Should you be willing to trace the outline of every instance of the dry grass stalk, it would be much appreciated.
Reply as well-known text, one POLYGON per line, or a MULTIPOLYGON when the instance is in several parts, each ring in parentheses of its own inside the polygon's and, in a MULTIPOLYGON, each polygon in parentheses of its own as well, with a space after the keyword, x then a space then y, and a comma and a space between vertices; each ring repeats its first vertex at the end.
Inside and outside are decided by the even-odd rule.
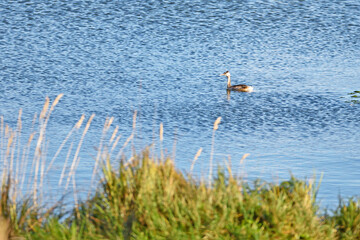
POLYGON ((4 148, 4 138, 5 140, 4 133, 4 120, 3 116, 0 116, 0 159, 3 159, 3 173, 2 171, 3 176, 1 178, 0 182, 1 186, 3 184, 3 180, 6 175, 5 176, 4 168, 5 170, 4 165, 5 162, 4 161, 5 159, 3 150, 4 148))
POLYGON ((127 139, 120 150, 119 151, 115 159, 117 159, 115 160, 119 159, 123 152, 123 151, 128 144, 133 138, 134 137, 134 133, 132 133, 127 139))
POLYGON ((78 145, 77 149, 74 156, 73 160, 68 177, 67 182, 65 188, 65 190, 67 190, 71 177, 74 177, 75 171, 76 169, 74 168, 78 165, 77 162, 78 161, 81 159, 77 157, 80 151, 83 141, 88 130, 94 117, 95 117, 95 114, 92 114, 89 119, 86 125, 81 138, 78 145))
POLYGON ((111 154, 117 145, 121 137, 121 135, 119 135, 114 142, 111 148, 111 152, 110 150, 111 154))
POLYGON ((201 155, 202 151, 202 148, 200 148, 197 152, 192 162, 190 169, 190 173, 191 175, 195 164, 195 163, 200 155, 201 155))
POLYGON ((109 145, 112 143, 115 138, 118 131, 118 128, 120 127, 116 126, 116 128, 115 128, 109 141, 109 145))
POLYGON ((238 173, 240 176, 245 177, 245 172, 244 168, 245 168, 244 162, 245 164, 245 159, 251 154, 247 153, 245 154, 244 154, 240 160, 240 163, 239 168, 240 166, 238 173))
POLYGON ((58 186, 60 186, 62 182, 63 177, 64 178, 67 165, 68 159, 70 158, 71 150, 72 152, 73 143, 71 143, 66 157, 62 172, 61 171, 61 175, 59 181, 58 186))
POLYGON ((133 117, 133 127, 132 125, 134 131, 136 127, 137 112, 135 109, 133 117))
POLYGON ((31 143, 34 138, 35 133, 34 132, 30 134, 28 141, 23 151, 23 154, 21 162, 22 176, 20 187, 20 189, 23 189, 24 182, 27 174, 26 173, 28 161, 30 149, 31 143))
POLYGON ((75 126, 78 130, 80 128, 85 118, 85 117, 84 113, 76 124, 75 126))
MULTIPOLYGON (((132 163, 135 158, 136 157, 131 156, 124 165, 124 167, 127 167, 132 163)), ((109 169, 108 167, 107 169, 109 169)))
MULTIPOLYGON (((45 174, 45 170, 46 160, 45 162, 46 158, 45 157, 41 158, 43 159, 40 164, 41 165, 40 172, 40 183, 39 188, 42 192, 43 190, 43 185, 45 174)), ((49 152, 47 151, 48 149, 48 143, 44 142, 43 145, 44 145, 43 149, 45 149, 44 152, 49 152)), ((41 191, 41 199, 43 195, 41 191)))
MULTIPOLYGON (((13 143, 14 137, 14 135, 12 131, 6 125, 5 132, 5 139, 7 138, 8 141, 7 144, 6 152, 4 160, 4 169, 7 174, 9 170, 8 167, 8 158, 10 154, 11 150, 11 147, 13 143)), ((11 167, 10 170, 11 172, 11 167)))
MULTIPOLYGON (((17 181, 15 185, 16 186, 18 186, 19 180, 18 182, 19 177, 19 173, 20 167, 19 168, 20 162, 19 164, 20 159, 20 155, 21 137, 22 123, 21 118, 22 114, 22 110, 20 108, 19 112, 17 126, 17 141, 16 146, 17 144, 16 164, 15 162, 16 168, 15 177, 15 181, 17 181)), ((16 194, 16 189, 15 192, 16 194)))
POLYGON ((133 140, 133 139, 135 135, 136 121, 137 115, 137 111, 134 111, 133 120, 133 127, 131 135, 129 136, 125 142, 122 147, 119 151, 115 158, 116 162, 119 159, 123 152, 123 151, 131 140, 133 140))
POLYGON ((160 123, 160 130, 159 135, 161 143, 163 140, 163 123, 160 123))
MULTIPOLYGON (((90 187, 89 189, 88 196, 90 196, 91 191, 93 183, 97 169, 97 167, 101 159, 101 157, 103 153, 103 142, 110 127, 114 119, 114 117, 109 118, 111 119, 106 118, 102 132, 102 133, 98 149, 94 167, 91 179, 90 187)), ((113 134, 114 136, 114 133, 113 134)))
POLYGON ((133 120, 133 128, 132 130, 133 134, 133 138, 131 139, 132 141, 132 150, 134 154, 135 152, 134 141, 136 134, 136 126, 137 114, 137 110, 134 111, 133 120))
POLYGON ((10 131, 12 132, 12 142, 10 146, 8 147, 11 149, 9 149, 11 153, 10 154, 10 169, 9 169, 12 176, 13 174, 13 172, 12 172, 14 168, 14 156, 16 147, 17 137, 16 131, 12 131, 14 130, 10 131))
POLYGON ((104 130, 108 131, 113 122, 114 118, 115 117, 111 117, 107 122, 107 124, 105 126, 106 129, 104 130))
POLYGON ((228 160, 225 159, 224 161, 227 168, 228 174, 229 172, 230 179, 233 179, 231 167, 231 158, 229 154, 228 159, 228 160))
MULTIPOLYGON (((35 163, 35 171, 33 185, 34 183, 33 193, 33 198, 35 206, 37 203, 37 187, 38 177, 41 159, 44 157, 42 149, 44 149, 44 142, 46 129, 48 121, 52 112, 59 101, 63 95, 64 94, 59 94, 54 101, 49 110, 50 98, 46 97, 44 106, 39 118, 40 124, 40 128, 38 140, 36 145, 34 159, 33 158, 33 163, 35 163)), ((42 160, 45 161, 45 158, 42 160)))
POLYGON ((46 173, 48 173, 52 166, 55 160, 70 137, 73 133, 74 131, 79 129, 80 128, 85 117, 84 114, 83 114, 79 120, 67 135, 63 141, 55 154, 49 164, 47 168, 46 173))
POLYGON ((221 121, 221 117, 218 117, 214 123, 213 131, 214 129, 216 131, 218 129, 218 125, 219 125, 221 121))
POLYGON ((161 159, 163 162, 164 158, 163 149, 163 143, 162 145, 163 141, 163 123, 160 123, 159 135, 160 141, 160 151, 161 159))
POLYGON ((174 164, 176 157, 176 153, 177 137, 177 129, 175 129, 174 135, 174 139, 172 153, 172 160, 174 164))
POLYGON ((247 153, 243 155, 240 161, 240 164, 243 164, 244 160, 251 154, 247 153))
POLYGON ((94 171, 96 171, 97 165, 100 160, 101 160, 101 156, 103 151, 103 142, 110 127, 112 123, 114 118, 113 117, 109 119, 107 118, 106 118, 102 132, 102 133, 99 145, 97 152, 97 155, 95 163, 94 171))
POLYGON ((50 112, 52 112, 54 108, 58 103, 63 96, 63 94, 62 93, 58 95, 55 99, 50 109, 50 112))
MULTIPOLYGON (((76 185, 75 176, 73 176, 72 181, 73 185, 73 189, 74 199, 75 207, 76 211, 78 208, 78 204, 79 206, 78 201, 77 192, 76 185)), ((76 163, 75 169, 77 169, 78 166, 80 161, 79 162, 80 158, 79 156, 79 160, 76 163)), ((78 217, 80 217, 79 214, 78 217)))
POLYGON ((3 116, 0 116, 0 137, 1 135, 0 142, 0 155, 1 159, 5 159, 3 157, 3 150, 2 152, 4 144, 3 140, 4 138, 3 139, 4 133, 4 120, 3 116))
POLYGON ((41 119, 45 118, 46 114, 47 111, 49 106, 50 100, 48 97, 46 97, 44 105, 42 110, 40 114, 40 119, 41 119))
POLYGON ((219 125, 221 121, 221 117, 219 117, 215 120, 213 128, 212 140, 211 151, 210 157, 209 170, 209 187, 211 184, 212 177, 213 163, 213 159, 214 145, 215 137, 215 133, 218 128, 218 124, 219 125))

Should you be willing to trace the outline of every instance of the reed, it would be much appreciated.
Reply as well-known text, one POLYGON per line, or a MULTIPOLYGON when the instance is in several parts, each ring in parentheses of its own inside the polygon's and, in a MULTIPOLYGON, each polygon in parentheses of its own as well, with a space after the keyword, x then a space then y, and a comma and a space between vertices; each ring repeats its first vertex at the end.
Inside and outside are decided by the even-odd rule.
MULTIPOLYGON (((119 158, 125 148, 136 136, 136 120, 137 112, 134 113, 132 134, 125 140, 122 146, 118 146, 120 138, 118 125, 110 132, 114 119, 106 118, 100 137, 91 181, 89 186, 96 182, 96 187, 82 202, 76 195, 77 189, 75 178, 81 149, 94 117, 90 116, 82 131, 79 131, 85 119, 83 115, 60 144, 54 156, 48 162, 46 154, 46 129, 51 113, 62 96, 52 102, 47 98, 41 113, 35 121, 28 137, 23 132, 22 112, 20 110, 15 131, 0 117, 0 155, 2 164, 0 204, 0 240, 4 239, 360 239, 360 200, 352 198, 347 201, 341 200, 338 207, 331 215, 321 214, 315 198, 320 187, 312 181, 300 181, 293 177, 278 184, 269 183, 259 180, 249 184, 232 173, 231 158, 225 160, 225 168, 219 167, 213 174, 215 135, 221 120, 220 116, 214 123, 211 146, 209 181, 200 180, 193 177, 192 172, 195 164, 202 152, 202 147, 198 150, 192 162, 189 174, 185 175, 174 166, 174 158, 165 156, 162 151, 163 135, 164 129, 161 123, 159 136, 161 148, 160 159, 148 148, 139 153, 132 151, 132 155, 127 160, 119 158), (72 183, 74 204, 69 207, 63 197, 53 204, 44 204, 44 198, 40 197, 44 181, 59 157, 62 151, 66 152, 62 170, 59 174, 59 186, 67 189, 72 183), (30 181, 28 189, 22 185, 26 179, 30 181), (33 158, 32 167, 28 167, 28 161, 33 158), (114 160, 119 161, 116 169, 113 164, 114 160), (25 176, 27 168, 31 170, 29 176, 25 176), (21 138, 28 139, 23 146, 21 138), (78 141, 74 142, 75 135, 79 137, 78 141), (69 211, 62 211, 66 206, 69 211), (100 176, 95 182, 95 176, 100 176)), ((244 154, 240 161, 241 166, 250 154, 244 154)))
POLYGON ((202 148, 201 148, 197 151, 196 155, 195 155, 190 168, 190 174, 192 174, 193 169, 195 165, 195 163, 201 154, 202 152, 202 148))
POLYGON ((353 197, 346 201, 340 199, 339 204, 336 210, 334 211, 332 216, 325 219, 336 228, 337 239, 360 239, 360 200, 353 197))
POLYGON ((219 117, 215 120, 214 124, 213 129, 212 139, 211 150, 209 166, 209 186, 211 185, 212 179, 213 163, 214 146, 215 144, 215 133, 218 128, 218 124, 219 125, 221 121, 221 117, 219 117))
POLYGON ((160 154, 162 162, 164 160, 163 145, 162 146, 163 142, 163 123, 161 123, 160 126, 159 133, 160 147, 160 151, 161 153, 160 154))

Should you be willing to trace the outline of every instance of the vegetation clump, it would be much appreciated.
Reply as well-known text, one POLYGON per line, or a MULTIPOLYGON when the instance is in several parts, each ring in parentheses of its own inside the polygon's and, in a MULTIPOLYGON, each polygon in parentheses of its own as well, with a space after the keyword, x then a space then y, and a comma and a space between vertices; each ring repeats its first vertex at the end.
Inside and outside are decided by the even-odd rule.
MULTIPOLYGON (((20 144, 21 122, 19 118, 17 130, 12 130, 1 121, 0 155, 3 165, 0 198, 0 240, 11 239, 360 239, 360 200, 353 198, 347 201, 340 200, 339 206, 330 214, 321 214, 316 198, 318 186, 311 181, 302 181, 292 177, 287 181, 277 184, 264 182, 260 180, 250 183, 232 174, 229 164, 224 168, 219 167, 217 173, 212 175, 213 146, 210 159, 209 181, 197 179, 191 174, 196 159, 201 153, 201 148, 197 153, 188 174, 176 169, 173 159, 163 157, 162 149, 160 159, 155 157, 151 150, 147 149, 140 154, 134 152, 129 160, 121 159, 115 168, 112 152, 119 140, 116 127, 108 142, 113 146, 107 147, 103 142, 112 122, 112 118, 106 120, 95 163, 94 171, 99 177, 96 189, 83 202, 74 194, 74 207, 68 207, 65 200, 61 199, 53 205, 42 204, 40 196, 44 194, 41 188, 47 171, 55 161, 58 151, 49 164, 43 156, 45 131, 50 115, 61 96, 51 105, 48 98, 39 119, 39 132, 31 134, 28 143, 23 149, 15 144, 20 144), (28 194, 24 194, 24 188, 20 188, 25 179, 33 181, 28 194), (28 177, 23 177, 28 161, 32 157, 32 174, 28 177), (29 157, 30 141, 36 141, 35 153, 29 157), (98 166, 101 171, 95 171, 98 166)), ((84 137, 94 116, 92 115, 85 126, 71 164, 66 167, 73 145, 73 141, 70 145, 58 185, 64 183, 66 189, 71 181, 75 189, 75 172, 80 160, 78 156, 84 137)), ((79 129, 84 119, 83 115, 60 146, 60 151, 73 133, 79 129)), ((219 118, 214 122, 212 144, 221 119, 219 118)), ((125 146, 131 141, 134 135, 134 131, 116 155, 120 155, 125 146)), ((160 141, 162 141, 162 124, 160 130, 160 141)), ((136 113, 132 124, 135 129, 136 113)))
POLYGON ((293 178, 278 185, 257 181, 251 186, 243 181, 233 177, 223 170, 219 170, 211 185, 194 179, 176 170, 171 159, 160 161, 150 158, 146 150, 142 155, 136 156, 128 166, 121 162, 118 171, 113 168, 108 159, 102 167, 103 177, 96 192, 92 197, 76 206, 66 217, 53 210, 45 212, 24 204, 22 208, 14 207, 15 203, 7 202, 7 188, 2 188, 1 203, 2 223, 9 219, 12 224, 8 224, 12 236, 22 236, 28 239, 213 239, 358 239, 360 235, 360 214, 359 201, 352 199, 345 203, 341 202, 334 214, 321 216, 315 200, 316 193, 314 185, 293 178), (17 209, 17 212, 11 213, 11 209, 17 209))
POLYGON ((353 92, 346 94, 349 95, 345 98, 350 99, 345 102, 349 103, 354 104, 360 104, 360 91, 353 91, 353 92))

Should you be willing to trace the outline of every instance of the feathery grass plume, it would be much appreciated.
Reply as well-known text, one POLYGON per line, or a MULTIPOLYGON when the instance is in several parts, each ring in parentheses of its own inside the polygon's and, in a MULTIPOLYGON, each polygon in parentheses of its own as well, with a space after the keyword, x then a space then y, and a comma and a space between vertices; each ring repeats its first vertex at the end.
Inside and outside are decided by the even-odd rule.
POLYGON ((160 143, 160 151, 161 161, 165 160, 164 159, 163 148, 163 123, 160 123, 159 135, 160 143))
POLYGON ((10 145, 8 145, 10 154, 9 153, 10 157, 10 166, 9 164, 11 174, 13 174, 14 164, 14 156, 16 147, 17 137, 16 131, 11 129, 12 134, 10 135, 12 135, 12 139, 10 140, 12 140, 10 145))
MULTIPOLYGON (((39 135, 36 146, 33 160, 33 164, 35 163, 34 177, 33 184, 34 184, 33 189, 33 200, 35 205, 37 204, 38 182, 38 178, 40 167, 40 165, 45 166, 45 162, 44 163, 41 164, 41 160, 45 161, 45 157, 43 154, 44 154, 42 150, 45 150, 44 143, 45 134, 48 121, 52 112, 53 111, 55 106, 56 106, 63 95, 64 94, 59 94, 55 99, 49 110, 50 101, 49 97, 46 97, 43 109, 40 114, 39 123, 40 121, 40 126, 39 135)), ((43 179, 40 179, 40 184, 41 184, 43 179)))
POLYGON ((65 173, 67 166, 68 159, 70 158, 71 150, 72 152, 73 143, 72 141, 68 150, 68 152, 66 156, 63 168, 59 179, 58 186, 61 186, 62 181, 65 175, 65 173))
POLYGON ((133 116, 133 126, 132 124, 133 131, 136 127, 136 122, 137 116, 137 112, 135 109, 133 116))
POLYGON ((159 136, 161 143, 163 140, 163 123, 160 123, 159 136))
POLYGON ((121 154, 122 156, 123 151, 131 140, 133 140, 133 139, 135 135, 136 121, 137 116, 137 112, 135 109, 133 116, 133 126, 131 135, 129 136, 119 151, 115 158, 115 160, 121 159, 120 158, 121 154))
POLYGON ((26 176, 27 176, 26 172, 28 165, 29 154, 32 141, 34 138, 35 133, 33 132, 32 132, 29 137, 26 146, 24 147, 23 154, 21 164, 20 170, 21 168, 22 170, 21 176, 22 175, 20 182, 20 188, 23 192, 24 189, 23 188, 26 176))
MULTIPOLYGON (((80 118, 68 134, 65 138, 61 144, 59 148, 56 152, 53 158, 50 162, 47 172, 49 171, 54 161, 64 146, 65 144, 69 139, 73 132, 78 130, 81 126, 84 121, 85 117, 85 116, 83 113, 80 118)), ((65 175, 65 171, 67 167, 67 163, 70 157, 71 151, 72 151, 73 143, 71 143, 67 153, 66 156, 64 165, 59 179, 58 186, 60 186, 65 175)))
POLYGON ((175 129, 174 136, 173 146, 172 151, 172 156, 171 158, 174 163, 176 158, 176 153, 177 137, 177 129, 175 129))
POLYGON ((0 116, 0 159, 4 159, 3 153, 4 145, 4 138, 5 140, 4 131, 4 120, 3 116, 0 116))
POLYGON ((133 120, 133 127, 132 131, 133 133, 133 137, 131 138, 132 142, 132 151, 134 155, 135 152, 135 148, 134 141, 136 134, 136 126, 137 114, 137 110, 134 111, 133 120))
POLYGON ((201 155, 202 151, 202 148, 200 148, 197 152, 192 162, 190 169, 190 173, 192 176, 192 173, 195 163, 200 155, 201 155))
POLYGON ((90 196, 93 184, 93 182, 95 178, 95 173, 96 175, 98 165, 102 159, 102 154, 104 154, 103 149, 103 142, 110 127, 114 119, 114 117, 109 118, 111 119, 106 118, 102 132, 102 133, 99 145, 97 152, 97 156, 96 157, 92 175, 91 179, 90 186, 88 193, 88 197, 90 196))
POLYGON ((218 117, 214 123, 213 131, 214 130, 215 132, 218 128, 218 124, 219 125, 221 121, 221 117, 218 117))
POLYGON ((32 142, 37 142, 38 133, 38 126, 37 126, 40 120, 39 119, 40 114, 34 113, 34 114, 29 132, 31 132, 31 134, 29 137, 26 155, 24 165, 25 167, 23 168, 24 172, 22 182, 24 182, 25 178, 28 177, 27 185, 23 188, 21 189, 28 194, 33 192, 34 186, 32 182, 33 182, 31 178, 34 176, 34 171, 35 161, 34 163, 35 151, 31 147, 32 142), (32 158, 30 172, 28 172, 28 166, 29 158, 32 158), (30 152, 33 152, 32 156, 31 156, 30 152))
POLYGON ((251 154, 247 153, 243 155, 240 161, 240 164, 243 164, 244 160, 251 154))
POLYGON ((16 167, 15 174, 15 179, 13 179, 17 182, 15 184, 15 188, 14 193, 15 191, 14 198, 16 199, 17 188, 19 184, 19 179, 20 163, 20 159, 21 153, 20 155, 21 149, 20 151, 21 142, 21 138, 22 122, 21 118, 22 114, 22 110, 20 108, 19 112, 17 124, 17 128, 16 132, 17 138, 17 142, 15 143, 17 147, 17 150, 15 163, 16 167))
POLYGON ((80 140, 74 156, 73 161, 71 165, 69 174, 67 180, 66 187, 65 185, 65 190, 67 190, 71 177, 75 177, 76 166, 78 165, 77 162, 80 161, 80 158, 78 158, 78 155, 80 151, 83 141, 88 130, 94 117, 95 117, 95 114, 92 114, 88 120, 87 124, 86 125, 80 140))
POLYGON ((224 162, 226 166, 227 171, 229 175, 230 180, 233 180, 233 178, 231 166, 231 158, 229 154, 228 159, 229 160, 224 159, 224 162))
POLYGON ((50 109, 50 112, 54 110, 55 107, 63 96, 62 92, 61 94, 58 95, 55 99, 50 109))
POLYGON ((41 119, 45 118, 46 114, 47 113, 50 102, 50 101, 49 97, 46 97, 45 99, 45 103, 44 103, 42 111, 41 111, 39 119, 41 119))
POLYGON ((114 117, 111 117, 107 122, 104 127, 106 128, 106 131, 108 131, 114 120, 114 117))
POLYGON ((110 153, 112 153, 116 147, 121 137, 121 135, 118 135, 113 144, 111 148, 110 153))
POLYGON ((221 121, 221 117, 219 117, 215 120, 213 128, 212 140, 211 151, 210 157, 209 170, 209 187, 211 184, 212 178, 213 162, 214 143, 215 139, 215 133, 218 128, 218 124, 219 125, 221 121))
POLYGON ((238 172, 239 176, 243 177, 245 176, 245 172, 244 170, 245 166, 244 162, 246 158, 250 155, 249 153, 245 153, 240 160, 239 168, 238 172))
POLYGON ((46 173, 48 173, 52 166, 55 160, 60 153, 62 149, 73 133, 74 131, 78 130, 81 126, 85 118, 85 115, 83 114, 78 121, 70 131, 62 142, 60 146, 50 162, 46 171, 46 173))
POLYGON ((74 156, 72 164, 70 170, 67 180, 66 187, 65 185, 65 190, 67 190, 71 178, 72 176, 73 184, 74 202, 76 207, 75 210, 77 210, 78 203, 77 198, 76 186, 75 177, 75 173, 80 161, 80 157, 78 157, 83 141, 88 130, 94 117, 95 117, 95 114, 92 114, 89 119, 86 125, 80 140, 76 151, 74 156))
MULTIPOLYGON (((11 154, 12 146, 14 141, 14 137, 15 137, 13 132, 10 127, 6 126, 5 131, 5 139, 7 139, 7 144, 5 156, 4 161, 4 169, 6 173, 10 173, 10 175, 12 170, 11 167, 11 163, 9 167, 8 159, 11 154)), ((11 161, 11 156, 10 158, 10 163, 11 161)))
POLYGON ((110 145, 112 143, 116 136, 119 128, 119 126, 116 126, 112 134, 108 144, 110 145))
POLYGON ((6 178, 7 174, 5 170, 5 161, 4 144, 5 139, 4 128, 4 120, 3 116, 0 116, 0 159, 2 162, 2 175, 0 181, 0 186, 2 186, 6 178))
POLYGON ((126 140, 125 142, 119 151, 115 159, 119 160, 121 155, 122 155, 123 151, 131 140, 133 139, 134 135, 134 133, 132 133, 126 140))

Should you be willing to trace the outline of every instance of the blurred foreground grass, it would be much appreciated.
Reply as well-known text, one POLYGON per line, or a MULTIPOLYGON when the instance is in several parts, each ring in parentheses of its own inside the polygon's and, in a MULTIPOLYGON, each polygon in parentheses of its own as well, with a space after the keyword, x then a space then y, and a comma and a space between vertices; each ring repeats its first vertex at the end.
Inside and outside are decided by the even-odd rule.
MULTIPOLYGON (((56 156, 48 162, 44 156, 46 126, 51 113, 61 97, 60 95, 51 106, 48 98, 38 120, 38 129, 31 133, 27 144, 20 146, 21 116, 20 111, 17 129, 11 130, 1 118, 1 164, 3 164, 0 202, 0 240, 7 239, 360 239, 360 215, 359 200, 353 199, 346 201, 340 200, 339 205, 331 214, 320 213, 316 198, 318 187, 314 182, 297 180, 293 177, 279 184, 267 183, 259 180, 251 184, 232 174, 230 166, 218 169, 216 174, 212 175, 212 160, 213 156, 211 152, 209 182, 194 178, 191 173, 187 174, 176 169, 172 159, 164 157, 156 158, 150 147, 138 154, 135 151, 129 159, 121 158, 115 168, 112 160, 119 156, 124 147, 130 142, 134 134, 127 138, 118 153, 114 154, 119 138, 116 127, 106 145, 104 139, 113 119, 106 119, 95 162, 93 176, 99 175, 95 189, 85 201, 79 201, 74 194, 75 204, 69 208, 64 207, 66 203, 62 198, 51 206, 43 202, 41 188, 48 169, 50 169, 56 156), (32 160, 30 177, 26 178, 30 183, 29 190, 20 187, 24 181, 24 169, 28 169, 29 158, 32 160), (35 153, 29 153, 32 145, 35 153), (37 144, 31 145, 32 140, 37 144)), ((65 164, 72 155, 74 160, 65 167, 60 176, 59 185, 67 188, 71 181, 75 184, 76 167, 79 162, 78 153, 93 116, 91 116, 82 132, 75 152, 70 154, 73 144, 70 144, 65 164)), ((213 128, 213 140, 221 119, 217 118, 213 128)), ((59 151, 63 148, 73 132, 70 132, 59 147, 59 151)), ((83 116, 71 131, 77 131, 84 120, 83 116)), ((160 140, 161 142, 163 129, 160 125, 160 140)), ((200 149, 193 162, 192 167, 201 151, 200 149)), ((136 119, 135 113, 133 127, 135 129, 136 119)))

